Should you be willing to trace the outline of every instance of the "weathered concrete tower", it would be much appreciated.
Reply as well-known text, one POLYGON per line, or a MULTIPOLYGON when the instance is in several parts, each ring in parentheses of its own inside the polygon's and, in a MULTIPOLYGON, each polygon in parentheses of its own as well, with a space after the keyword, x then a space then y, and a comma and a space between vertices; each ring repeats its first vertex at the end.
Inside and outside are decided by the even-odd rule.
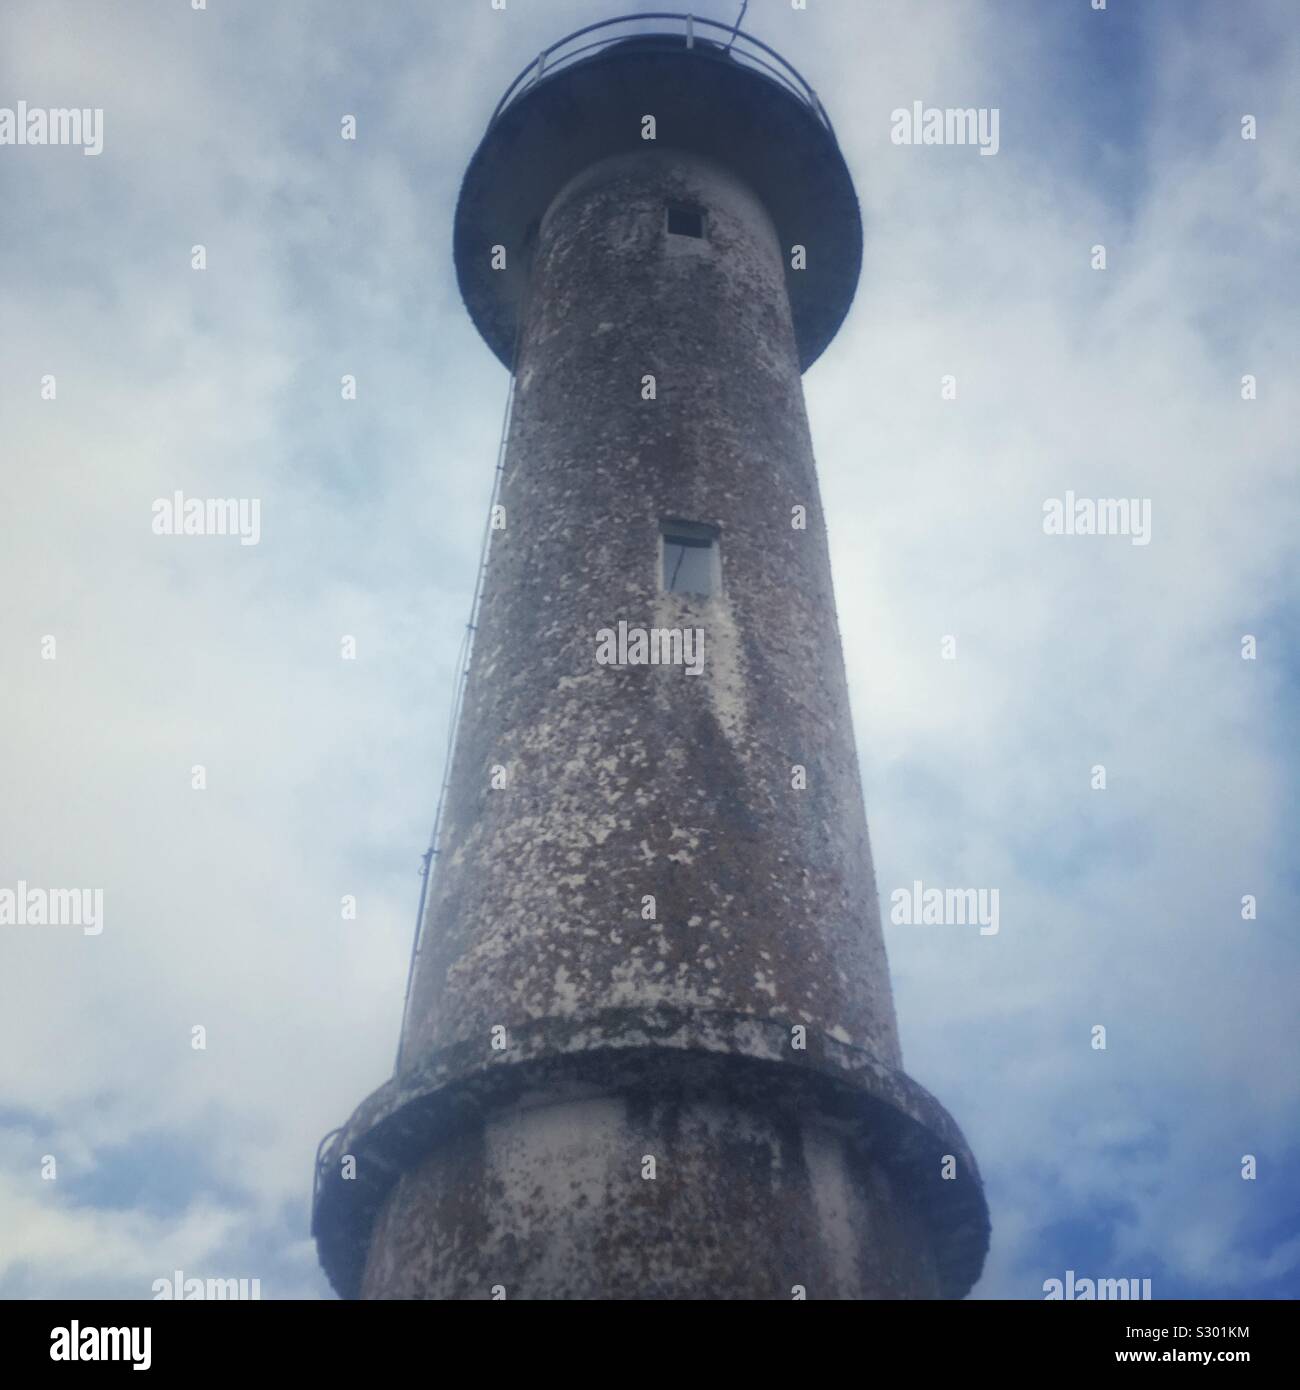
POLYGON ((776 55, 726 28, 718 44, 683 17, 673 32, 627 38, 619 23, 595 26, 551 49, 506 95, 468 169, 456 214, 455 263, 470 316, 517 380, 495 532, 396 1075, 359 1108, 321 1156, 313 1223, 323 1265, 342 1296, 375 1298, 775 1298, 961 1297, 980 1274, 988 1221, 976 1164, 948 1113, 902 1071, 801 379, 847 313, 859 272, 862 230, 851 180, 817 97, 776 55))

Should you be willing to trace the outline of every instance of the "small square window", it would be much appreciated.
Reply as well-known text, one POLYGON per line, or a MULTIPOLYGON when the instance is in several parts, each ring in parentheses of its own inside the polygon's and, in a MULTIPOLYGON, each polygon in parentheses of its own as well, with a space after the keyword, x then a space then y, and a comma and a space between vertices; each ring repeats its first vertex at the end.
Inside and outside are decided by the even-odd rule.
POLYGON ((661 581, 664 592, 709 596, 719 591, 721 586, 719 534, 717 527, 700 523, 664 520, 661 524, 661 581))
POLYGON ((684 206, 669 205, 667 209, 667 229, 669 234, 692 237, 701 240, 704 236, 704 214, 701 209, 684 206))

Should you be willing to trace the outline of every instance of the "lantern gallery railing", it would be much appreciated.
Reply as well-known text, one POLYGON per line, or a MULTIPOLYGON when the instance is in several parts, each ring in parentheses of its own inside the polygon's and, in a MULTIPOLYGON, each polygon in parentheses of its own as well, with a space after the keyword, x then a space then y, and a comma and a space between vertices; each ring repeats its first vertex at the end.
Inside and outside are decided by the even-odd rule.
POLYGON ((678 12, 648 12, 598 22, 579 28, 545 49, 512 82, 493 113, 490 125, 494 125, 504 112, 531 88, 557 71, 585 59, 599 51, 635 38, 642 50, 680 51, 684 47, 705 61, 738 63, 762 72, 801 101, 833 135, 832 125, 814 89, 790 63, 761 41, 731 25, 678 12), (646 27, 649 22, 670 21, 672 28, 646 27))

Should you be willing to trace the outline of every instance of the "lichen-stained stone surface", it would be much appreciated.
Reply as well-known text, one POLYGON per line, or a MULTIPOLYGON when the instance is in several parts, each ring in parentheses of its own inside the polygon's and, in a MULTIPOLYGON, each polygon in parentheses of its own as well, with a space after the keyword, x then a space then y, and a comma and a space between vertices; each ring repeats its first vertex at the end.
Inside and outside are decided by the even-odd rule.
POLYGON ((653 150, 598 163, 561 191, 541 223, 518 360, 518 388, 501 492, 507 525, 493 543, 403 1052, 408 1056, 474 1037, 489 1047, 492 1026, 639 1005, 736 1009, 806 1025, 900 1062, 831 588, 828 555, 779 247, 764 208, 722 168, 674 152, 653 150), (722 592, 706 599, 660 592, 660 521, 671 517, 709 523, 720 529, 722 592), (704 667, 596 664, 599 632, 628 627, 700 629, 704 667), (699 239, 666 232, 669 204, 701 208, 707 233, 699 239), (655 400, 642 399, 644 376, 655 376, 655 400), (807 529, 793 527, 794 507, 806 508, 807 529))
POLYGON ((866 1287, 885 1297, 934 1297, 939 1287, 920 1220, 879 1169, 856 1160, 844 1135, 825 1122, 768 1104, 743 1107, 705 1096, 606 1096, 517 1108, 444 1136, 424 1161, 401 1178, 376 1227, 363 1295, 383 1298, 768 1299, 860 1297, 866 1287))
MULTIPOLYGON (((458 216, 457 261, 469 309, 498 352, 504 323, 517 323, 516 389, 492 546, 396 1076, 364 1103, 328 1146, 319 1168, 313 1225, 323 1262, 340 1294, 376 1298, 960 1298, 980 1274, 989 1225, 976 1164, 948 1113, 902 1070, 801 377, 848 307, 861 242, 856 207, 830 129, 808 112, 809 189, 831 188, 822 209, 834 232, 807 248, 850 256, 832 294, 793 292, 795 248, 779 230, 802 214, 758 185, 755 148, 733 163, 708 140, 626 142, 566 172, 539 200, 526 247, 506 247, 519 296, 499 298, 464 258, 492 255, 491 225, 475 247, 465 207, 501 206, 503 168, 476 154, 458 216), (666 591, 661 552, 664 523, 692 523, 718 544, 720 586, 707 596, 666 591), (608 664, 610 632, 690 634, 667 664, 608 664)), ((550 139, 600 143, 574 93, 594 91, 582 70, 536 89, 550 139)), ((792 128, 799 114, 724 66, 715 74, 760 117, 792 128)), ((679 94, 706 108, 713 92, 683 55, 679 94)), ((534 193, 546 184, 502 138, 495 152, 534 193)), ((617 100, 646 109, 622 65, 617 100)), ((658 82, 671 58, 647 56, 658 82)))

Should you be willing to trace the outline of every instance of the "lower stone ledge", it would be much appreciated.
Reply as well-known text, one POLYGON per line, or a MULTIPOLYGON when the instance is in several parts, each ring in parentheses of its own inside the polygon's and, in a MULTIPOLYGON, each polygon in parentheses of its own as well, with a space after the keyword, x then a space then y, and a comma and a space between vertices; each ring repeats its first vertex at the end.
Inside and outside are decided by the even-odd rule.
POLYGON ((841 1127, 863 1153, 885 1168, 921 1214, 929 1231, 944 1298, 963 1298, 978 1277, 988 1248, 989 1220, 978 1168, 957 1126, 936 1099, 904 1073, 881 1063, 865 1051, 810 1028, 794 1047, 794 1026, 785 1021, 717 1011, 619 1009, 584 1018, 549 1018, 509 1027, 506 1048, 496 1052, 477 1039, 426 1055, 370 1095, 324 1149, 317 1168, 311 1225, 322 1265, 340 1297, 358 1297, 373 1229, 381 1207, 399 1176, 422 1159, 441 1135, 509 1108, 613 1094, 652 1098, 692 1092, 756 1106, 814 1107, 820 1121, 841 1127), (353 1177, 344 1176, 344 1156, 351 1156, 353 1177))

